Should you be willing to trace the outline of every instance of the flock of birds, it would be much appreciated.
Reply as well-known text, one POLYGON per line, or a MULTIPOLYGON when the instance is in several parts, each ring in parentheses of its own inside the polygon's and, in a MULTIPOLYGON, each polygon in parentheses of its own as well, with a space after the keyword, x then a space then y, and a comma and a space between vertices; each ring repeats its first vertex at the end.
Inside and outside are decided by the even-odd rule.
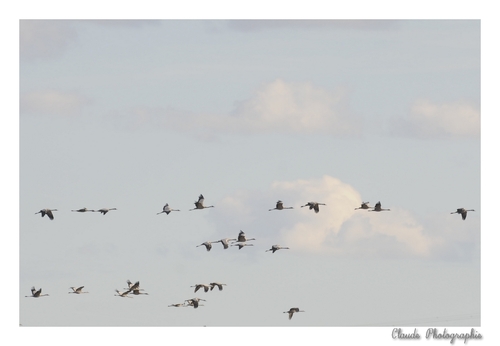
MULTIPOLYGON (((231 246, 237 246, 240 250, 244 247, 254 245, 248 241, 257 240, 254 238, 247 238, 244 232, 240 230, 239 235, 235 238, 225 238, 214 241, 206 241, 196 246, 197 247, 204 246, 207 251, 211 251, 213 243, 222 243, 223 249, 227 249, 231 246)), ((140 281, 133 283, 129 280, 127 280, 128 287, 122 291, 116 290, 115 296, 121 297, 132 298, 130 295, 149 295, 140 286, 140 281)), ((205 306, 199 302, 207 300, 195 297, 184 300, 185 302, 168 305, 168 307, 194 307, 205 306)), ((194 287, 194 293, 201 289, 205 292, 212 291, 216 286, 220 292, 226 284, 215 282, 207 284, 196 284, 189 287, 194 287)), ((383 209, 379 200, 374 207, 369 207, 369 202, 362 202, 360 207, 354 208, 359 211, 359 209, 378 212, 387 211, 391 209, 383 209)), ((83 208, 70 211, 75 212, 100 212, 103 216, 112 210, 117 210, 117 208, 103 208, 96 210, 83 208)), ((215 207, 213 205, 209 206, 204 206, 204 197, 201 193, 198 200, 194 202, 195 208, 188 211, 198 210, 215 207)), ((300 207, 308 207, 316 213, 320 212, 319 207, 321 205, 325 206, 327 204, 316 202, 309 202, 300 207)), ((45 208, 34 214, 40 214, 43 218, 46 214, 50 220, 54 220, 54 216, 53 212, 58 210, 45 208)), ((473 209, 459 208, 450 214, 460 214, 465 221, 468 211, 476 211, 473 209)), ((44 296, 48 296, 48 294, 41 294, 42 290, 31 287, 32 294, 24 297, 32 297, 36 298, 44 296)), ((167 215, 174 211, 181 211, 178 209, 172 209, 167 202, 161 211, 157 215, 164 213, 167 215)), ((268 211, 278 210, 293 209, 293 207, 285 207, 282 201, 278 200, 275 207, 268 211)), ((83 290, 84 286, 78 287, 70 287, 71 291, 67 293, 79 294, 89 293, 83 290)), ((287 313, 290 320, 294 313, 305 312, 297 307, 294 307, 282 313, 287 313)), ((265 251, 274 253, 279 250, 290 248, 272 244, 271 248, 265 251)))

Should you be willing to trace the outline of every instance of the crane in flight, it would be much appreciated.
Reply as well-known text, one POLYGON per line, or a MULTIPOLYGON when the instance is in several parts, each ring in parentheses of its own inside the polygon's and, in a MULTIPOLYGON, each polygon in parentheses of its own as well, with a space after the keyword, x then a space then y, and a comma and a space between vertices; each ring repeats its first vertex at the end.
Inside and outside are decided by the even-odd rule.
POLYGON ((380 201, 376 203, 375 208, 374 206, 372 210, 368 210, 370 211, 374 211, 378 212, 385 211, 390 211, 390 209, 385 209, 381 208, 381 204, 380 201))
POLYGON ((283 202, 280 200, 278 200, 276 204, 276 207, 272 209, 269 209, 269 211, 275 210, 292 209, 294 208, 292 207, 285 207, 283 206, 283 202))
POLYGON ((240 230, 239 235, 238 233, 238 237, 236 241, 237 242, 244 242, 252 240, 257 240, 254 238, 249 238, 247 239, 245 234, 244 232, 240 230))
POLYGON ((105 214, 112 210, 117 210, 117 208, 102 208, 96 211, 94 210, 95 212, 99 212, 103 215, 107 215, 105 214))
POLYGON ((43 209, 36 213, 35 214, 35 215, 40 213, 42 218, 43 217, 46 215, 48 216, 50 220, 53 220, 54 218, 52 211, 57 211, 57 209, 51 209, 45 208, 47 209, 43 209))
POLYGON ((292 318, 294 313, 302 312, 306 312, 302 310, 298 310, 300 309, 296 307, 292 308, 290 308, 289 311, 282 312, 284 313, 288 313, 289 315, 289 321, 292 318))
POLYGON ((457 211, 453 212, 451 212, 451 214, 458 213, 456 214, 461 214, 462 218, 462 220, 465 220, 467 216, 467 212, 470 211, 476 211, 473 209, 466 210, 465 208, 458 208, 457 211))
POLYGON ((171 208, 167 202, 164 207, 162 211, 156 214, 158 215, 162 213, 166 213, 168 215, 170 212, 175 211, 179 211, 181 210, 173 209, 171 208))
POLYGON ((204 206, 204 198, 202 194, 199 195, 198 201, 194 202, 196 208, 190 209, 190 211, 200 209, 211 208, 215 207, 213 205, 209 206, 204 206))
POLYGON ((90 292, 85 292, 81 290, 85 287, 83 286, 77 288, 73 287, 70 287, 71 290, 72 288, 72 292, 68 292, 68 294, 74 293, 77 294, 88 293, 90 292))
POLYGON ((327 205, 323 203, 313 202, 308 202, 308 203, 300 207, 305 207, 309 206, 309 210, 310 210, 314 209, 315 213, 318 213, 319 211, 319 205, 327 205))
POLYGON ((356 208, 355 209, 355 210, 362 209, 369 209, 372 207, 369 207, 368 203, 370 202, 362 202, 360 207, 356 208))
POLYGON ((211 291, 217 286, 220 292, 221 291, 223 290, 223 286, 226 286, 226 284, 216 282, 212 282, 211 284, 210 282, 210 289, 211 291))
POLYGON ((201 246, 205 246, 207 251, 210 251, 212 249, 212 245, 210 241, 207 241, 201 244, 196 246, 197 247, 201 246))
POLYGON ((266 252, 271 251, 273 252, 271 253, 275 253, 277 250, 284 249, 290 249, 287 247, 283 247, 279 245, 272 245, 271 249, 266 250, 266 252))
POLYGON ((32 295, 30 296, 24 296, 27 297, 34 297, 36 298, 44 296, 50 296, 47 294, 41 294, 42 290, 41 287, 38 291, 34 286, 31 289, 32 295))
POLYGON ((95 212, 95 210, 92 210, 88 209, 85 207, 86 208, 82 208, 77 210, 70 210, 73 212, 95 212))

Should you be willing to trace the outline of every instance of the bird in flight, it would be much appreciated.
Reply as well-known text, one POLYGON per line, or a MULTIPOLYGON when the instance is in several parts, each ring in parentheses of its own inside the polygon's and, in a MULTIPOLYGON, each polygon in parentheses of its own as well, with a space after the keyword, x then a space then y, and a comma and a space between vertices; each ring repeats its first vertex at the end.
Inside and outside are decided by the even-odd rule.
POLYGON ((292 209, 294 208, 292 207, 285 207, 283 206, 283 202, 280 200, 278 200, 276 204, 276 207, 272 209, 269 209, 269 211, 275 210, 292 209))
POLYGON ((201 246, 205 246, 207 251, 210 251, 212 249, 212 245, 210 241, 207 241, 201 244, 196 246, 197 247, 201 246))
POLYGON ((43 296, 50 296, 47 294, 41 294, 42 290, 41 287, 38 291, 34 286, 31 289, 32 295, 30 296, 24 296, 27 297, 33 297, 37 298, 43 296))
POLYGON ((372 208, 368 206, 368 203, 370 202, 362 202, 361 206, 357 208, 355 208, 355 210, 362 209, 368 209, 372 208))
POLYGON ((50 220, 53 220, 54 218, 52 211, 57 211, 57 209, 51 209, 45 208, 47 209, 43 209, 36 213, 34 214, 36 214, 40 213, 43 218, 46 214, 48 216, 50 220))
POLYGON ((99 212, 103 215, 107 215, 105 214, 112 210, 118 210, 115 208, 102 208, 98 210, 95 212, 99 212))
POLYGON ((451 212, 451 214, 458 213, 456 214, 461 214, 463 220, 465 220, 467 216, 467 212, 470 211, 476 211, 473 209, 466 210, 465 208, 458 208, 457 211, 453 212, 451 212))
POLYGON ((219 289, 219 291, 222 291, 223 290, 223 286, 226 286, 226 284, 216 282, 212 282, 211 284, 210 282, 210 290, 212 291, 216 285, 219 289))
POLYGON ((205 292, 208 292, 210 288, 210 285, 202 284, 196 284, 193 286, 189 286, 191 287, 195 287, 194 291, 195 293, 201 288, 203 288, 205 292))
POLYGON ((380 201, 376 203, 375 208, 374 206, 372 210, 368 210, 370 211, 374 211, 378 212, 383 211, 390 211, 390 209, 385 209, 381 208, 381 204, 380 201))
POLYGON ((95 212, 95 210, 90 210, 86 208, 80 208, 82 209, 74 210, 70 210, 73 212, 95 212))
POLYGON ((323 203, 313 202, 308 202, 308 203, 300 207, 305 207, 309 206, 309 210, 310 210, 314 209, 315 213, 318 213, 319 211, 319 205, 327 205, 323 203))
POLYGON ((289 315, 289 321, 292 318, 294 313, 302 312, 306 312, 298 309, 300 308, 295 307, 294 308, 290 308, 289 311, 282 312, 284 313, 288 313, 289 315))
POLYGON ((190 211, 198 209, 212 208, 214 207, 213 205, 209 206, 204 206, 204 198, 202 194, 199 195, 198 201, 194 202, 196 208, 190 209, 190 211))
POLYGON ((68 292, 69 294, 71 293, 80 294, 84 293, 88 293, 89 292, 84 292, 81 290, 85 287, 83 286, 77 288, 73 287, 69 287, 72 289, 72 292, 68 292))
POLYGON ((158 215, 162 213, 166 213, 168 215, 170 212, 175 211, 179 211, 181 210, 173 209, 171 208, 167 202, 164 207, 162 211, 156 214, 158 215))
POLYGON ((277 250, 284 249, 290 249, 287 247, 282 247, 279 245, 272 245, 271 249, 266 250, 266 252, 271 251, 273 252, 271 253, 275 253, 277 250))
POLYGON ((240 230, 239 235, 238 233, 238 237, 236 241, 237 242, 244 242, 252 240, 257 240, 254 238, 249 238, 247 239, 245 234, 244 232, 240 230))

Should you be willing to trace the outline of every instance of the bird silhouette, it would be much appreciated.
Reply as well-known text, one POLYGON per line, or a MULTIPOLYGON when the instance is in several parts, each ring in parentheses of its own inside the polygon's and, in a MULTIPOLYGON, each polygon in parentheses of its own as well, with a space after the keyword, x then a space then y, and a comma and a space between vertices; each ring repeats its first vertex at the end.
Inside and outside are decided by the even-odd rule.
POLYGON ((86 208, 80 208, 82 209, 74 210, 70 210, 73 212, 95 212, 95 210, 90 210, 86 208))
POLYGON ((38 291, 34 286, 31 289, 32 295, 28 296, 24 296, 27 297, 34 297, 36 298, 44 296, 50 296, 47 294, 41 294, 42 290, 41 287, 38 291))
POLYGON ((269 209, 269 211, 275 210, 292 209, 294 208, 292 207, 285 207, 283 206, 283 202, 280 200, 278 200, 276 204, 276 207, 272 209, 269 209))
POLYGON ((84 292, 81 290, 85 287, 83 286, 77 288, 73 287, 69 287, 72 289, 72 292, 68 292, 69 294, 73 293, 77 294, 88 293, 90 292, 84 292))
POLYGON ((189 286, 191 287, 195 287, 194 291, 195 293, 201 288, 203 288, 205 292, 208 292, 210 288, 210 285, 202 284, 196 284, 193 286, 189 286))
POLYGON ((211 284, 210 282, 210 289, 211 291, 217 286, 220 292, 221 291, 223 290, 223 286, 226 286, 226 284, 216 282, 212 282, 211 284))
POLYGON ((275 253, 277 250, 284 249, 290 249, 287 247, 282 247, 279 245, 272 245, 271 249, 266 250, 266 252, 271 251, 273 252, 271 253, 275 253))
POLYGON ((213 205, 209 206, 204 206, 204 198, 202 194, 200 194, 200 195, 197 202, 194 202, 196 208, 190 209, 190 211, 200 209, 211 208, 215 207, 213 205))
POLYGON ((289 321, 292 318, 294 313, 302 312, 306 312, 298 309, 300 308, 294 307, 296 308, 290 308, 289 311, 282 312, 284 313, 288 313, 289 315, 289 321))
POLYGON ((361 206, 357 208, 355 208, 355 210, 362 209, 368 209, 372 208, 368 206, 368 203, 370 202, 362 202, 361 206))
POLYGON ((95 212, 99 212, 103 215, 107 215, 105 214, 112 210, 118 210, 115 208, 102 208, 98 210, 95 212))
POLYGON ((212 249, 212 245, 210 241, 207 241, 201 244, 196 246, 197 247, 201 246, 205 246, 207 251, 210 251, 212 249))
POLYGON ((458 213, 456 214, 461 214, 462 218, 462 220, 465 220, 467 216, 467 212, 470 211, 476 211, 473 209, 466 210, 465 208, 458 208, 457 211, 453 212, 451 212, 451 214, 458 213))
POLYGON ((247 239, 245 234, 244 232, 240 230, 239 235, 238 233, 238 237, 236 241, 237 242, 244 242, 252 240, 257 240, 254 238, 249 238, 247 239))
POLYGON ((381 203, 379 202, 381 201, 377 202, 375 206, 372 210, 367 210, 370 211, 374 211, 378 212, 383 211, 390 211, 390 209, 385 209, 381 208, 381 203))
POLYGON ((46 215, 48 216, 50 220, 53 220, 54 218, 52 211, 57 211, 57 209, 51 209, 45 208, 47 209, 43 209, 36 213, 35 214, 35 215, 39 213, 40 213, 42 218, 43 217, 46 215))
POLYGON ((313 202, 308 202, 308 203, 300 207, 305 207, 309 206, 309 210, 310 210, 314 209, 315 213, 318 213, 319 211, 319 205, 327 205, 323 203, 313 202))
POLYGON ((158 215, 162 213, 166 213, 168 215, 170 212, 175 211, 179 211, 181 210, 173 209, 171 208, 167 202, 163 208, 163 211, 156 214, 158 215))
POLYGON ((198 308, 198 306, 203 306, 203 304, 199 304, 199 301, 206 301, 206 300, 198 298, 190 298, 192 299, 185 300, 187 306, 193 306, 194 308, 198 308))

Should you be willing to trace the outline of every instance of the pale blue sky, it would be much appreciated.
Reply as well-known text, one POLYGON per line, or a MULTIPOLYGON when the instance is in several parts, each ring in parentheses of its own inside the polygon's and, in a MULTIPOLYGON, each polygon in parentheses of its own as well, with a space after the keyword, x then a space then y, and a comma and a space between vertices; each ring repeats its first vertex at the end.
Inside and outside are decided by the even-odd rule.
POLYGON ((480 21, 309 21, 305 22, 181 21, 105 22, 85 21, 23 21, 20 27, 20 321, 25 326, 346 326, 439 325, 460 327, 481 326, 480 285, 480 25, 480 21), (217 243, 209 253, 197 245, 205 241, 236 236, 240 229, 256 239, 254 247, 224 249, 217 243), (112 296, 115 288, 123 289, 126 280, 139 281, 149 295, 127 299, 112 296), (189 286, 214 280, 228 283, 223 292, 194 293, 189 286), (166 306, 196 296, 207 300, 204 307, 175 309, 166 306), (363 201, 379 202, 391 212, 377 213, 353 209, 363 201), (79 208, 117 207, 107 215, 71 213, 79 208), (213 209, 187 212, 201 192, 213 209), (300 207, 310 200, 327 203, 318 214, 300 207), (51 296, 37 299, 25 298, 33 284, 51 296), (33 214, 43 208, 58 208, 53 221, 33 214), (465 221, 449 213, 460 207, 475 209, 465 221), (68 286, 85 285, 90 295, 68 295, 68 286), (279 198, 296 209, 269 212, 279 198), (306 310, 289 321, 283 312, 294 306, 306 310), (182 212, 156 216, 166 202, 182 212), (273 243, 291 247, 273 254, 265 252, 273 243))

